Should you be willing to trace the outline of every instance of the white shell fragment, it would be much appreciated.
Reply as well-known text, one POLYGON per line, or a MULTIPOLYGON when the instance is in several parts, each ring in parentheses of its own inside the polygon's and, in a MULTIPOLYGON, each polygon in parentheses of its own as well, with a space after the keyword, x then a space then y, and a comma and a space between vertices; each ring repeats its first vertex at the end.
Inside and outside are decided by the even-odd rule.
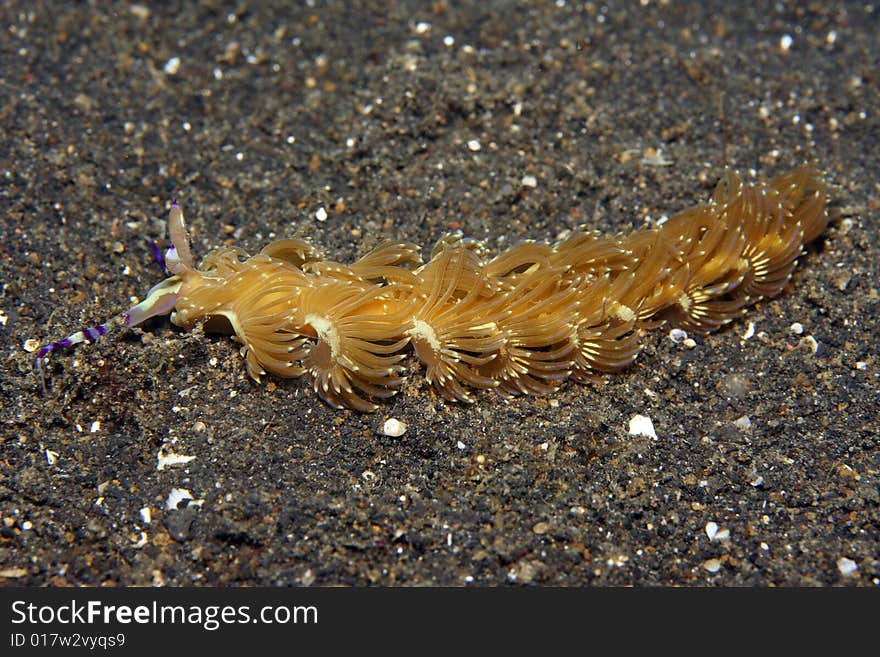
POLYGON ((780 39, 779 43, 779 47, 782 53, 788 53, 793 45, 793 37, 788 34, 784 34, 780 39))
POLYGON ((160 449, 157 456, 157 470, 161 471, 170 466, 178 465, 187 463, 195 459, 195 456, 183 455, 165 451, 160 449))
POLYGON ((716 558, 706 560, 703 564, 703 568, 710 573, 717 573, 721 569, 722 565, 721 561, 716 558))
POLYGON ((741 416, 734 421, 734 425, 735 425, 737 429, 743 432, 747 432, 751 430, 752 426, 752 422, 748 416, 741 416))
POLYGON ((200 507, 204 504, 204 499, 195 499, 188 489, 180 488, 172 488, 166 501, 165 506, 166 510, 173 510, 177 509, 180 502, 184 500, 188 500, 187 507, 192 506, 196 506, 200 507))
POLYGON ((669 337, 671 341, 675 344, 680 344, 689 337, 688 336, 687 332, 681 329, 677 328, 673 328, 669 333, 669 337))
POLYGON ((710 521, 705 526, 705 531, 710 541, 714 540, 715 537, 718 531, 718 527, 717 523, 710 521))
POLYGON ((633 416, 629 424, 629 435, 642 435, 657 440, 658 438, 653 425, 652 421, 649 417, 638 414, 633 416))
POLYGON ((719 526, 713 521, 709 521, 705 527, 705 531, 710 541, 724 541, 730 539, 730 531, 727 529, 719 529, 719 526))
POLYGON ((192 494, 187 489, 179 488, 172 488, 166 501, 166 509, 169 510, 177 509, 179 502, 186 499, 191 501, 193 498, 192 494))
POLYGON ((407 424, 395 418, 390 418, 383 423, 382 434, 392 437, 398 437, 404 434, 407 429, 407 424))
POLYGON ((148 535, 142 531, 138 533, 136 540, 133 536, 132 541, 134 549, 139 549, 145 546, 148 542, 148 535))
POLYGON ((808 344, 813 354, 817 353, 819 348, 819 343, 812 335, 808 335, 801 340, 808 344))
POLYGON ((164 64, 163 69, 166 74, 171 75, 176 75, 180 71, 181 65, 181 61, 179 57, 172 57, 164 64))
POLYGON ((855 561, 845 557, 841 557, 837 562, 837 566, 840 573, 845 576, 849 576, 855 574, 858 570, 858 566, 855 561))

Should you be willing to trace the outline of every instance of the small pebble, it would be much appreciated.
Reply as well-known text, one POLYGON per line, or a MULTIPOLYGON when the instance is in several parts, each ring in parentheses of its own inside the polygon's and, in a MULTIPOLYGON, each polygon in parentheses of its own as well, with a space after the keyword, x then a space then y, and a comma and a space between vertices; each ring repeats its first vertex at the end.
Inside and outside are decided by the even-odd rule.
POLYGON ((795 322, 790 325, 790 330, 797 335, 801 335, 804 331, 803 325, 799 322, 795 322))
POLYGON ((477 140, 471 140, 467 142, 467 146, 471 151, 476 152, 481 150, 481 143, 477 140))
POLYGON ((530 175, 526 175, 522 177, 521 183, 524 187, 528 187, 533 188, 537 187, 537 180, 535 176, 530 175))
POLYGON ((322 206, 318 208, 315 214, 316 221, 323 222, 327 220, 328 216, 326 209, 322 206))
POLYGON ((198 511, 190 506, 182 509, 175 509, 170 511, 165 517, 165 527, 172 539, 178 542, 185 542, 194 537, 194 525, 198 511))

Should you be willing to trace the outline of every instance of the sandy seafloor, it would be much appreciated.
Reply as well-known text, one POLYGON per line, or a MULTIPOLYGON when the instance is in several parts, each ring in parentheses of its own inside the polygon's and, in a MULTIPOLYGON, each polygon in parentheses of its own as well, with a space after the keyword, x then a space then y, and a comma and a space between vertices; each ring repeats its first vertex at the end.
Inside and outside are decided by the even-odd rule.
POLYGON ((127 3, 4 2, 0 8, 0 278, 2 446, 0 450, 0 583, 7 585, 875 585, 880 581, 880 441, 878 433, 878 253, 880 8, 862 3, 584 2, 181 3, 178 10, 127 3), (304 237, 345 262, 387 238, 429 245, 452 229, 484 241, 489 254, 526 238, 552 240, 581 225, 611 234, 647 225, 708 198, 727 164, 751 179, 775 175, 811 159, 828 175, 833 219, 824 237, 809 248, 785 293, 689 348, 655 330, 634 367, 591 385, 568 383, 551 397, 506 400, 490 391, 470 406, 443 403, 416 371, 402 393, 373 415, 334 410, 319 401, 302 380, 253 383, 229 337, 180 330, 163 321, 51 357, 44 395, 25 346, 54 340, 125 310, 162 277, 145 240, 163 238, 169 199, 178 198, 188 215, 198 256, 223 243, 256 252, 273 237, 304 237), (627 435, 635 414, 651 417, 658 439, 627 435), (388 417, 409 425, 401 438, 379 434, 388 417), (166 509, 171 489, 185 489, 195 502, 166 509), (160 452, 195 458, 159 469, 160 452))

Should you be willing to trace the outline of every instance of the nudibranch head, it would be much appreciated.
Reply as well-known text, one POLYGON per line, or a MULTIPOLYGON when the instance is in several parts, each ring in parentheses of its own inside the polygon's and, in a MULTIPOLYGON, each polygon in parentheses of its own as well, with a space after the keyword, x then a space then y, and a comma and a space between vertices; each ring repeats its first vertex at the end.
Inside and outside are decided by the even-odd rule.
POLYGON ((185 278, 195 272, 183 213, 176 201, 172 201, 168 222, 169 235, 172 243, 163 255, 158 248, 153 247, 154 254, 170 277, 150 289, 146 298, 125 313, 124 324, 126 328, 138 325, 153 317, 165 315, 173 312, 178 301, 185 278))
POLYGON ((173 312, 180 297, 185 279, 198 274, 194 268, 183 213, 177 203, 173 201, 168 223, 172 245, 163 253, 154 241, 149 244, 154 257, 160 265, 170 276, 150 289, 145 299, 131 308, 120 317, 114 318, 96 326, 85 328, 63 339, 41 347, 37 352, 35 364, 44 388, 42 369, 46 358, 55 351, 67 348, 83 342, 92 342, 105 335, 118 326, 129 328, 140 324, 153 317, 165 315, 173 312))
POLYGON ((151 288, 145 299, 128 310, 125 314, 124 325, 128 328, 141 324, 149 318, 168 314, 173 311, 179 298, 183 280, 179 274, 168 278, 151 288))

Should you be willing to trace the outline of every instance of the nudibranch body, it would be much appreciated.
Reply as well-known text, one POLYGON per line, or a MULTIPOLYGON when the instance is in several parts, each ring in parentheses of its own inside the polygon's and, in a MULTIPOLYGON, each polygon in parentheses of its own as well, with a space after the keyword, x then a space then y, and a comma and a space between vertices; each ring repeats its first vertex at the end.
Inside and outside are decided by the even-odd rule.
MULTIPOLYGON (((274 241, 254 257, 228 246, 213 250, 195 267, 182 211, 174 202, 167 222, 172 245, 160 259, 169 275, 123 317, 127 328, 170 312, 172 323, 187 329, 201 322, 223 318, 242 347, 248 372, 257 381, 268 372, 279 377, 308 376, 316 393, 331 406, 369 412, 377 407, 374 401, 394 395, 404 382, 408 352, 424 365, 426 379, 446 400, 474 401, 474 389, 495 389, 506 395, 550 393, 571 377, 582 379, 624 368, 637 358, 642 330, 664 323, 690 331, 709 332, 731 321, 758 300, 778 294, 789 279, 804 245, 820 235, 828 222, 827 201, 822 180, 806 165, 762 184, 748 185, 728 172, 707 204, 682 212, 659 226, 616 239, 581 231, 554 245, 526 241, 486 261, 478 244, 455 236, 443 237, 424 263, 415 244, 385 243, 349 265, 323 260, 312 246, 296 238, 274 241)), ((41 348, 38 365, 53 351, 105 335, 110 324, 102 324, 41 348)))

